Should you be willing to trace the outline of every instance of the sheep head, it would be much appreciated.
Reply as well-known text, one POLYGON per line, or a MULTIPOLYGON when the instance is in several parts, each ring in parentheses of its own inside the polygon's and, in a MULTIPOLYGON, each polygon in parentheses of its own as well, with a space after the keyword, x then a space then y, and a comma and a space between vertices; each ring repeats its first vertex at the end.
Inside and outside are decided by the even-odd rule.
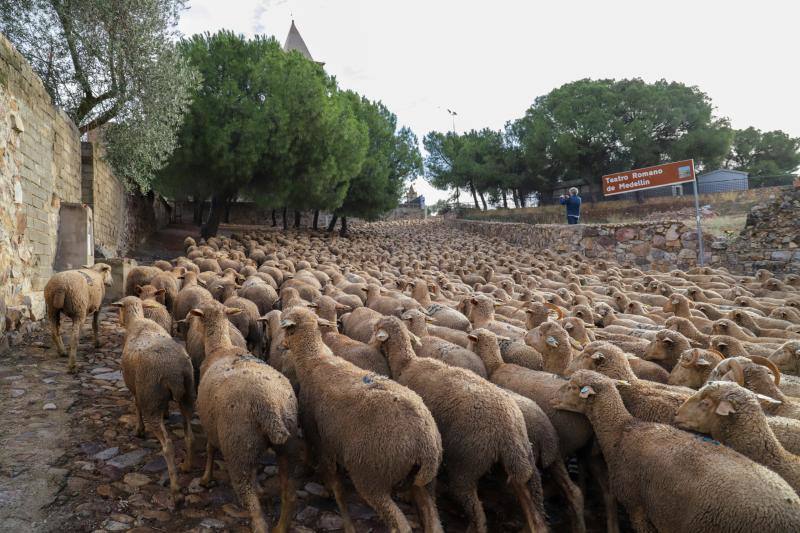
POLYGON ((800 341, 788 341, 769 356, 769 359, 781 372, 789 374, 800 375, 800 341))
POLYGON ((695 348, 686 350, 682 353, 677 363, 672 369, 668 381, 669 385, 683 386, 696 389, 701 387, 706 381, 711 372, 725 357, 715 350, 706 350, 695 348))
POLYGON ((626 355, 620 348, 606 341, 595 341, 587 345, 571 362, 564 373, 568 376, 580 370, 591 370, 615 379, 633 380, 637 379, 631 368, 626 355))
POLYGON ((774 405, 779 405, 781 402, 748 390, 735 383, 724 381, 715 381, 709 383, 689 398, 678 408, 675 418, 676 425, 683 429, 708 434, 715 436, 722 434, 721 428, 743 415, 765 417, 761 406, 774 405))
POLYGON ((578 370, 571 376, 569 380, 561 386, 556 395, 551 401, 551 405, 557 409, 585 414, 589 412, 597 399, 609 395, 618 395, 617 386, 629 386, 629 382, 613 379, 591 370, 578 370))

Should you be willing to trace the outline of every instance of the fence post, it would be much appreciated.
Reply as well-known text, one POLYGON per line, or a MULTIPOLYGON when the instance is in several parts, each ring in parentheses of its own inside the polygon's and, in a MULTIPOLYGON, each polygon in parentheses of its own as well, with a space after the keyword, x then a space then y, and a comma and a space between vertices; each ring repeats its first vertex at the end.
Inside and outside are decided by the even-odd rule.
POLYGON ((702 267, 705 263, 704 254, 704 248, 702 231, 701 222, 701 217, 699 205, 699 197, 698 192, 697 181, 696 176, 693 182, 693 187, 695 204, 696 212, 696 219, 699 253, 699 262, 702 267))

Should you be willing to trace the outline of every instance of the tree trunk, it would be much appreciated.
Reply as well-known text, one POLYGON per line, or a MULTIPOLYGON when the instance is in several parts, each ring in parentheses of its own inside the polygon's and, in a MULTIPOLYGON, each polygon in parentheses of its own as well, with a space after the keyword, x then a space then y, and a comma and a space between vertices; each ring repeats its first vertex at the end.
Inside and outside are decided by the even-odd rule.
POLYGON ((507 190, 503 190, 502 193, 502 200, 504 208, 504 209, 508 209, 507 194, 508 191, 507 190))
POLYGON ((457 187, 455 189, 455 204, 457 208, 460 207, 460 189, 461 188, 457 187))
POLYGON ((276 213, 275 209, 273 208, 271 211, 272 227, 276 227, 277 226, 276 213))
POLYGON ((474 203, 476 209, 480 209, 480 205, 479 205, 477 196, 475 188, 473 184, 472 180, 470 180, 469 183, 470 190, 473 197, 474 203))
POLYGON ((230 200, 230 199, 226 201, 224 211, 224 221, 226 224, 230 223, 230 215, 232 200, 230 200))
POLYGON ((341 236, 343 237, 347 235, 347 221, 346 217, 343 216, 341 220, 341 224, 340 235, 341 236))
POLYGON ((338 219, 338 216, 334 214, 332 217, 327 229, 328 232, 332 232, 334 230, 336 223, 338 219))
POLYGON ((294 210, 294 228, 300 228, 301 222, 301 212, 298 210, 294 210))
POLYGON ((196 199, 193 205, 193 224, 197 226, 202 225, 202 221, 201 208, 202 202, 196 199))
POLYGON ((224 193, 217 193, 212 196, 210 213, 207 221, 201 228, 201 237, 206 239, 217 234, 220 222, 221 219, 224 213, 225 204, 227 200, 227 195, 224 193))
POLYGON ((485 194, 481 191, 479 191, 479 195, 483 206, 483 210, 486 211, 488 210, 486 201, 484 195, 485 194))
POLYGON ((526 206, 526 200, 524 195, 519 191, 517 191, 517 195, 519 200, 519 204, 521 208, 525 208, 526 206))
POLYGON ((517 190, 512 188, 511 190, 512 194, 512 198, 515 208, 520 208, 518 195, 517 190))
POLYGON ((319 215, 320 211, 317 209, 318 210, 314 210, 313 219, 313 229, 316 230, 318 229, 318 223, 319 215))
POLYGON ((283 221, 283 229, 286 230, 288 229, 288 222, 287 218, 288 214, 287 215, 288 208, 284 206, 282 215, 283 221))

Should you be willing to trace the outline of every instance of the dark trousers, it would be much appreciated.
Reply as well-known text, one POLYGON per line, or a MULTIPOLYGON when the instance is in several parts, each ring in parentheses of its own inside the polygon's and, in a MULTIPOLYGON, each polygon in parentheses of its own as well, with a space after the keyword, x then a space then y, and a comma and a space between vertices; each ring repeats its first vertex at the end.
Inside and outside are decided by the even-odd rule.
POLYGON ((571 225, 574 224, 578 224, 579 218, 579 216, 575 216, 569 215, 567 217, 567 223, 571 225))

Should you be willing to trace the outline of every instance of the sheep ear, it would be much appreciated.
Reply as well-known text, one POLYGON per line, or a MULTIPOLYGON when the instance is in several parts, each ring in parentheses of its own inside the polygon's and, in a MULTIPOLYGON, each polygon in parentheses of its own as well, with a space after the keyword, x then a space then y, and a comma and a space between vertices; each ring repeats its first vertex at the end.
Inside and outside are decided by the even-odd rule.
POLYGON ((155 291, 156 296, 157 295, 161 295, 165 294, 166 290, 162 288, 155 291))
POLYGON ((592 395, 596 394, 595 390, 590 386, 586 385, 588 386, 583 386, 580 390, 580 397, 585 399, 592 395))
POLYGON ((140 285, 135 285, 134 290, 134 291, 137 295, 141 293, 143 289, 144 288, 140 285))
POLYGON ((225 311, 226 315, 236 315, 241 314, 242 310, 238 308, 234 308, 226 307, 225 311))
POLYGON ((572 337, 568 337, 570 342, 571 346, 577 350, 581 350, 583 349, 583 345, 572 337))
POLYGON ((699 360, 695 362, 695 366, 703 367, 707 367, 710 366, 711 363, 710 362, 703 359, 699 359, 699 360))
POLYGON ((317 309, 318 307, 317 303, 315 303, 311 302, 313 303, 308 303, 305 305, 309 308, 313 309, 317 309))
POLYGON ((472 334, 468 334, 467 336, 469 340, 473 342, 477 342, 478 341, 478 337, 476 335, 472 334))
POLYGON ((564 326, 564 327, 566 330, 570 330, 574 327, 572 323, 567 322, 564 326))
POLYGON ((598 362, 602 362, 605 360, 605 356, 602 352, 598 352, 591 355, 591 359, 598 362))
POLYGON ((325 319, 319 318, 317 318, 317 323, 322 326, 333 327, 337 325, 333 322, 325 319))
POLYGON ((717 415, 726 416, 736 412, 732 404, 727 400, 722 399, 718 404, 715 411, 717 415))
POLYGON ((81 265, 81 269, 90 269, 93 267, 90 265, 81 265))
POLYGON ((622 388, 629 387, 631 386, 629 381, 623 380, 614 380, 615 386, 618 388, 622 388))
POLYGON ((674 305, 678 305, 679 303, 679 299, 677 298, 673 298, 672 297, 671 302, 674 305))
POLYGON ((418 344, 416 345, 421 345, 421 339, 416 335, 414 333, 408 332, 411 339, 413 343, 418 344))
POLYGON ((385 341, 389 338, 389 334, 383 329, 379 329, 375 334, 375 338, 379 341, 383 342, 385 341))
POLYGON ((434 319, 429 316, 425 316, 424 319, 425 321, 429 323, 433 323, 434 321, 434 319))
POLYGON ((290 319, 282 319, 280 323, 281 328, 287 329, 296 326, 296 322, 290 319))
POLYGON ((352 309, 350 306, 338 303, 337 302, 334 306, 336 310, 350 312, 348 311, 352 311, 352 309))
POLYGON ((194 316, 203 317, 204 315, 203 311, 202 311, 199 309, 193 309, 189 311, 189 315, 190 314, 194 316))
POLYGON ((110 305, 117 308, 121 308, 125 305, 120 301, 117 301, 110 304, 110 305))

